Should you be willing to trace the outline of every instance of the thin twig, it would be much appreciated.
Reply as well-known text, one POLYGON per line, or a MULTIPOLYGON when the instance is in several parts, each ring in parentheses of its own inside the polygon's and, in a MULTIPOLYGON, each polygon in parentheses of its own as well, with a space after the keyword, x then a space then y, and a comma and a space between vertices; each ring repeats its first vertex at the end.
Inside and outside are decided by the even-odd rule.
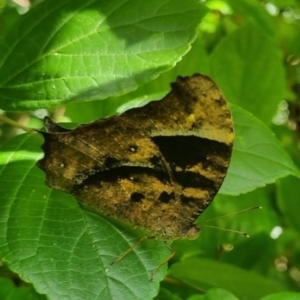
POLYGON ((3 115, 0 115, 0 122, 4 122, 13 126, 21 129, 28 133, 35 132, 35 130, 31 128, 25 126, 3 115))

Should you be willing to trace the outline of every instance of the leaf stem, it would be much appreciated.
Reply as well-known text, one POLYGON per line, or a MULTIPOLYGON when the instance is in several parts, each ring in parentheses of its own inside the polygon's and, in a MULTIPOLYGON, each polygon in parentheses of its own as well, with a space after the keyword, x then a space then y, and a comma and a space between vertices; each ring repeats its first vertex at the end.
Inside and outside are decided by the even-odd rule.
POLYGON ((13 126, 21 129, 28 133, 35 132, 35 130, 31 128, 25 126, 3 115, 0 115, 0 122, 4 122, 13 126))

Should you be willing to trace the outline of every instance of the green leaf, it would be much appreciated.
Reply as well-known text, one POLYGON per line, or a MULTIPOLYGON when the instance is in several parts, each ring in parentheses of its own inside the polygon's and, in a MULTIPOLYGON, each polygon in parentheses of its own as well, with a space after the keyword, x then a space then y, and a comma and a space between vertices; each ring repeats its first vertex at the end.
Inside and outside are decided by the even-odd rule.
POLYGON ((0 299, 5 300, 46 300, 46 298, 44 295, 40 295, 36 293, 36 291, 31 287, 33 286, 25 286, 17 287, 10 279, 6 278, 0 278, 0 299))
POLYGON ((244 270, 240 268, 216 261, 203 258, 194 258, 172 265, 169 271, 169 276, 176 278, 193 287, 199 290, 206 291, 212 288, 217 287, 228 290, 239 298, 243 299, 247 296, 247 299, 258 299, 263 296, 284 290, 279 285, 253 272, 244 270))
MULTIPOLYGON (((172 82, 176 82, 177 76, 189 76, 196 73, 207 73, 209 69, 208 62, 208 56, 205 49, 201 42, 200 38, 197 38, 193 44, 191 49, 175 67, 168 71, 162 74, 156 79, 140 87, 135 91, 123 96, 119 97, 119 99, 114 98, 114 103, 121 103, 121 107, 116 107, 114 112, 119 114, 133 107, 140 107, 153 100, 161 99, 170 91, 172 82)), ((112 100, 111 98, 106 100, 112 100)))
POLYGON ((155 300, 184 300, 181 298, 175 293, 174 294, 167 290, 168 289, 162 288, 161 288, 158 295, 157 296, 156 298, 155 296, 155 300))
POLYGON ((194 295, 188 298, 188 300, 214 300, 218 299, 227 300, 239 300, 237 297, 228 291, 223 289, 217 288, 211 288, 213 289, 209 289, 204 295, 194 295))
POLYGON ((243 16, 244 17, 248 20, 253 20, 254 24, 256 24, 258 28, 264 31, 266 35, 273 37, 275 36, 276 30, 274 19, 269 15, 261 2, 250 0, 242 0, 238 1, 232 0, 227 0, 227 2, 239 16, 243 16))
POLYGON ((280 179, 277 183, 278 203, 283 215, 287 218, 287 222, 291 225, 294 226, 297 231, 300 231, 299 207, 299 194, 295 192, 295 187, 300 187, 300 178, 289 177, 284 178, 280 179))
POLYGON ((66 105, 66 114, 73 122, 82 123, 90 122, 101 117, 106 117, 112 115, 119 114, 130 108, 142 106, 153 100, 161 99, 169 92, 171 87, 170 83, 176 81, 177 76, 187 76, 196 73, 207 73, 209 68, 208 63, 208 56, 200 39, 198 37, 193 44, 191 49, 175 67, 168 71, 161 74, 158 78, 147 83, 141 86, 136 90, 130 93, 116 97, 111 97, 107 99, 98 101, 70 103, 66 105), (79 110, 81 113, 77 114, 79 110))
POLYGON ((266 296, 260 299, 261 300, 300 300, 300 293, 292 292, 283 292, 281 293, 277 293, 266 296))
POLYGON ((110 263, 131 247, 131 246, 146 233, 137 231, 90 211, 86 207, 81 208, 75 199, 70 195, 50 189, 44 184, 45 174, 35 166, 36 160, 42 156, 39 147, 43 139, 37 134, 25 134, 14 139, 1 150, 0 156, 0 254, 2 258, 15 273, 16 271, 24 281, 31 282, 39 293, 45 294, 51 299, 120 299, 120 295, 125 299, 152 299, 158 292, 158 285, 167 267, 162 268, 152 282, 148 281, 151 275, 158 265, 170 255, 168 250, 163 243, 155 240, 149 240, 136 248, 112 267, 110 263))
POLYGON ((0 106, 6 110, 21 110, 61 105, 71 100, 81 100, 102 99, 127 93, 173 67, 189 49, 196 36, 196 28, 207 9, 200 4, 193 0, 154 0, 149 3, 141 0, 119 0, 105 1, 89 0, 85 1, 75 0, 47 0, 29 11, 12 30, 7 31, 0 41, 0 95, 0 106))
POLYGON ((231 195, 237 195, 241 193, 245 193, 270 183, 274 183, 278 179, 289 175, 300 176, 300 172, 295 166, 287 153, 280 144, 271 130, 266 127, 262 122, 249 113, 235 105, 230 106, 233 117, 235 133, 234 151, 228 172, 221 189, 220 193, 231 195))
POLYGON ((275 114, 277 110, 278 104, 282 99, 285 92, 285 85, 286 85, 281 53, 280 53, 276 44, 254 26, 251 23, 238 29, 222 41, 215 49, 211 57, 211 76, 219 85, 223 91, 228 101, 237 104, 251 112, 267 124, 271 123, 272 118, 275 114))

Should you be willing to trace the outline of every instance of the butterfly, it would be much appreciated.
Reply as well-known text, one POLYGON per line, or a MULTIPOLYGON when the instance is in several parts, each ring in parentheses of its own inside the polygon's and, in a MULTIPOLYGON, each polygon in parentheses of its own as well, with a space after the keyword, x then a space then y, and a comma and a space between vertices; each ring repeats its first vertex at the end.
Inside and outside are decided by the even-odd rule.
POLYGON ((176 82, 171 84, 172 90, 161 100, 149 103, 143 107, 130 109, 121 115, 98 120, 92 123, 81 125, 72 130, 61 127, 47 116, 44 121, 47 132, 39 131, 44 137, 44 156, 37 165, 46 172, 46 183, 51 187, 74 195, 77 199, 100 213, 145 229, 154 236, 164 240, 172 240, 182 238, 196 238, 199 234, 200 230, 194 223, 211 202, 221 186, 229 166, 234 140, 233 124, 230 111, 222 93, 215 83, 209 77, 199 74, 188 77, 178 77, 176 82))

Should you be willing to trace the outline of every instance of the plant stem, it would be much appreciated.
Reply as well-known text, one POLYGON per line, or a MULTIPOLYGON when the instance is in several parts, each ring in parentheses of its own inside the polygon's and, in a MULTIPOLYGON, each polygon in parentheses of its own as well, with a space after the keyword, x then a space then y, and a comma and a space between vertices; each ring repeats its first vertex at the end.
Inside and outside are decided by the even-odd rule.
POLYGON ((34 129, 27 127, 3 115, 0 115, 0 122, 4 122, 13 126, 21 129, 25 131, 26 132, 30 133, 35 131, 34 129))

